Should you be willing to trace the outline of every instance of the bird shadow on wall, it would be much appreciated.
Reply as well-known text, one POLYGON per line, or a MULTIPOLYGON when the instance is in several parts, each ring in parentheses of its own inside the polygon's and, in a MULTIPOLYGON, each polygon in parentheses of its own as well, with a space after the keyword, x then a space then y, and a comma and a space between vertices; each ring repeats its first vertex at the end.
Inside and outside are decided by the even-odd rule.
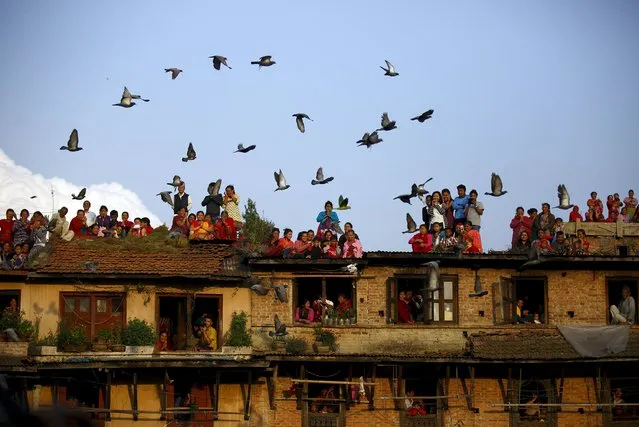
POLYGON ((44 314, 58 316, 59 312, 58 308, 56 306, 53 302, 51 302, 46 310, 42 307, 36 302, 33 305, 33 310, 36 315, 40 315, 44 314))

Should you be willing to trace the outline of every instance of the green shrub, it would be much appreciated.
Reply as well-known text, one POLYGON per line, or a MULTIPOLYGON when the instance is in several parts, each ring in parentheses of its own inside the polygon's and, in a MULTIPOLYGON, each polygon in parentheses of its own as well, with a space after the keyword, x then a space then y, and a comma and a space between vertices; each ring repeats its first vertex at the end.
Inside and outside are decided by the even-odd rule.
POLYGON ((231 323, 229 331, 225 334, 224 343, 225 346, 233 346, 235 347, 252 346, 252 338, 247 328, 248 316, 244 311, 239 313, 235 312, 232 315, 231 323))
POLYGON ((337 351, 337 346, 336 342, 338 337, 333 332, 328 330, 324 330, 319 324, 313 331, 316 341, 328 346, 331 351, 337 351))
POLYGON ((35 329, 33 323, 29 320, 25 319, 25 311, 18 312, 16 311, 4 310, 0 319, 0 331, 7 329, 13 329, 20 338, 31 338, 34 334, 35 329))
POLYGON ((45 337, 40 339, 40 338, 35 339, 32 344, 36 346, 56 346, 57 344, 57 337, 51 332, 49 332, 45 337))
POLYGON ((58 327, 57 342, 57 347, 63 348, 67 345, 86 345, 91 344, 85 332, 83 327, 79 326, 71 327, 64 321, 60 322, 58 327))
POLYGON ((122 337, 123 344, 129 346, 151 346, 155 344, 156 340, 155 332, 152 326, 150 326, 146 321, 135 318, 137 319, 130 320, 124 330, 122 337))
POLYGON ((99 331, 96 335, 96 341, 102 341, 107 343, 111 343, 113 339, 113 332, 111 329, 105 328, 99 331))
POLYGON ((286 340, 286 352, 295 355, 306 353, 307 349, 307 344, 305 340, 300 338, 290 338, 286 340))

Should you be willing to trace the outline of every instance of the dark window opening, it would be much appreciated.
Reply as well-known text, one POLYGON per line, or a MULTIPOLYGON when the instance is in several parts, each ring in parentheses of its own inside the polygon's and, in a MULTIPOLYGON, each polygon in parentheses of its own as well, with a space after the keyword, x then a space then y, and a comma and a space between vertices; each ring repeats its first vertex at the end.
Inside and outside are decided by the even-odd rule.
POLYGON ((514 279, 514 302, 512 306, 514 322, 524 324, 543 324, 547 323, 546 302, 546 283, 544 279, 518 279, 514 279))
POLYGON ((623 379, 625 378, 610 379, 610 389, 611 393, 610 402, 613 405, 611 409, 612 419, 615 424, 624 425, 638 425, 633 423, 639 422, 639 406, 629 406, 628 404, 639 405, 639 387, 636 386, 637 379, 633 378, 623 379))
POLYGON ((168 423, 167 427, 190 425, 190 422, 199 421, 208 421, 212 422, 214 418, 213 407, 214 385, 214 380, 210 379, 199 379, 187 378, 176 376, 174 382, 167 387, 167 406, 174 408, 176 412, 167 416, 168 423))
POLYGON ((15 304, 17 310, 19 311, 21 310, 20 291, 18 290, 2 290, 0 293, 0 310, 12 309, 12 304, 15 304), (15 299, 15 303, 11 302, 15 299))
POLYGON ((549 394, 545 387, 540 381, 534 380, 528 380, 521 383, 519 394, 519 402, 521 406, 519 408, 519 419, 523 421, 532 421, 543 422, 546 420, 548 411, 548 406, 538 406, 541 405, 547 405, 549 403, 549 394))
MULTIPOLYGON (((304 305, 307 300, 310 304, 310 307, 313 311, 313 323, 321 322, 324 317, 328 316, 335 319, 346 318, 354 320, 356 311, 356 300, 355 283, 354 279, 346 278, 296 278, 295 295, 294 319, 299 308, 299 318, 303 320, 305 312, 304 305), (328 306, 319 302, 326 299, 328 306)), ((296 322, 301 324, 306 322, 296 322)))
POLYGON ((220 327, 221 311, 221 303, 222 299, 216 296, 207 296, 197 295, 194 299, 186 296, 158 296, 158 311, 157 315, 158 333, 167 332, 172 351, 173 350, 188 350, 193 349, 198 343, 197 328, 201 320, 206 317, 210 317, 212 321, 212 325, 215 329, 217 333, 217 345, 219 349, 221 344, 222 332, 220 327))
MULTIPOLYGON (((638 303, 639 288, 637 279, 608 279, 608 303, 607 308, 610 308, 613 304, 618 310, 622 310, 622 304, 623 300, 622 292, 624 287, 628 286, 631 295, 635 302, 635 318, 632 319, 635 324, 637 320, 637 312, 639 308, 638 303)), ((619 318, 616 322, 613 318, 609 310, 607 314, 609 324, 610 323, 616 323, 621 322, 619 318)))

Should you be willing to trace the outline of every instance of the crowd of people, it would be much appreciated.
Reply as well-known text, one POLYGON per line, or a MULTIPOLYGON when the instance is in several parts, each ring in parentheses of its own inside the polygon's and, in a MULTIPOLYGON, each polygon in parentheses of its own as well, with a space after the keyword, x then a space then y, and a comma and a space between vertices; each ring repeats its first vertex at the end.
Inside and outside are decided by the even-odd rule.
POLYGON ((293 231, 286 227, 282 233, 279 228, 273 228, 271 236, 266 243, 267 248, 264 256, 271 257, 310 259, 319 259, 326 258, 330 259, 343 258, 363 258, 363 248, 358 236, 350 222, 346 222, 342 230, 339 218, 333 207, 332 201, 326 201, 324 210, 319 213, 316 219, 319 224, 316 231, 312 229, 298 232, 297 239, 293 242, 293 231))

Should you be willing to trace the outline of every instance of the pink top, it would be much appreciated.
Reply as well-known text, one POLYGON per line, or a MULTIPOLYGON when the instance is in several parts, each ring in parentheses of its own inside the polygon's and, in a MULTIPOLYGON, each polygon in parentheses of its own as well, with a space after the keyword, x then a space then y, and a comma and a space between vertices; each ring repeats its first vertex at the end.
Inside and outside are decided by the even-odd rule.
POLYGON ((363 254, 363 249, 361 244, 359 240, 354 240, 352 243, 347 240, 344 244, 342 258, 362 258, 363 254))
MULTIPOLYGON (((308 310, 308 314, 306 320, 310 322, 313 322, 314 320, 314 312, 312 308, 309 308, 308 310)), ((301 321, 300 320, 300 313, 301 311, 299 307, 297 309, 296 307, 295 320, 297 322, 301 321)))

